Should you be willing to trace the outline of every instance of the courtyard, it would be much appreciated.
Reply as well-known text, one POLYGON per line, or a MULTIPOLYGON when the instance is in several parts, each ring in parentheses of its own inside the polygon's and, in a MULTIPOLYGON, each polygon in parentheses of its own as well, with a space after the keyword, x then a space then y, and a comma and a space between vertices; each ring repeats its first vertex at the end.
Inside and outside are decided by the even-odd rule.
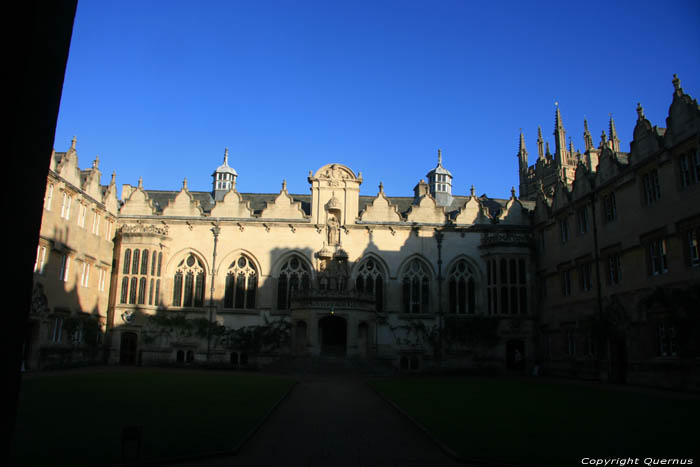
POLYGON ((23 382, 13 456, 16 465, 109 465, 122 462, 122 428, 136 425, 142 428, 142 460, 166 460, 171 466, 286 465, 459 465, 455 456, 472 465, 495 462, 523 466, 555 466, 578 465, 583 457, 608 458, 689 458, 695 455, 700 396, 631 387, 539 379, 413 376, 372 378, 353 372, 341 374, 298 374, 291 377, 252 373, 179 369, 105 368, 29 375, 23 382), (428 430, 428 437, 403 415, 408 416, 428 430))
POLYGON ((450 378, 417 377, 376 380, 371 381, 370 386, 423 426, 436 438, 459 457, 473 461, 486 460, 526 466, 556 466, 579 465, 582 458, 645 458, 685 458, 697 456, 697 421, 700 417, 700 396, 629 387, 565 381, 524 379, 450 378))
MULTIPOLYGON (((19 465, 43 466, 48 465, 109 465, 122 462, 122 431, 124 427, 142 427, 142 459, 172 458, 233 450, 291 388, 295 380, 288 378, 246 373, 184 370, 105 368, 29 375, 23 379, 13 447, 13 462, 19 465)), ((133 454, 133 442, 126 447, 133 454)))

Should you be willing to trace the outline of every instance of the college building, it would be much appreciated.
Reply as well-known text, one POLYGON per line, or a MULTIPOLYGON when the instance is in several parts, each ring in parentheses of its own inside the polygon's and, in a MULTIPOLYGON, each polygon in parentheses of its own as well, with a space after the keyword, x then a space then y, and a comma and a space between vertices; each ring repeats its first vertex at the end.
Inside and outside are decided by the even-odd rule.
POLYGON ((175 191, 146 190, 142 181, 116 189, 114 173, 109 186, 100 185, 99 159, 88 170, 79 170, 75 138, 68 151, 52 153, 36 262, 33 304, 25 341, 25 368, 32 370, 88 362, 132 364, 208 364, 262 366, 280 358, 312 358, 326 355, 388 364, 405 371, 437 369, 529 372, 697 389, 700 385, 698 300, 700 279, 700 109, 674 76, 672 100, 665 128, 651 125, 640 104, 630 150, 623 153, 613 120, 596 145, 584 121, 585 150, 579 153, 567 139, 558 107, 555 112, 554 154, 538 132, 536 163, 530 166, 523 134, 517 154, 520 186, 507 200, 453 192, 453 177, 438 150, 436 163, 405 197, 387 197, 380 183, 375 196, 360 195, 362 173, 335 162, 308 172, 309 194, 289 194, 284 180, 277 194, 238 193, 236 173, 225 150, 222 164, 212 172, 212 191, 189 191, 186 178, 175 191))

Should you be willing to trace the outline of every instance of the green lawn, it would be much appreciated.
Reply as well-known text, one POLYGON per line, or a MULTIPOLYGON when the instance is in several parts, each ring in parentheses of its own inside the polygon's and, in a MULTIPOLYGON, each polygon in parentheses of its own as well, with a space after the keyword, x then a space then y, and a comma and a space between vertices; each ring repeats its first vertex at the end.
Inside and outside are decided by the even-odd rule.
POLYGON ((698 424, 700 420, 700 400, 675 399, 671 397, 616 390, 608 387, 544 382, 533 380, 511 380, 464 378, 399 378, 369 382, 376 390, 394 402, 462 457, 489 459, 531 466, 555 466, 580 465, 582 457, 638 457, 641 466, 645 457, 692 457, 699 452, 698 424))
POLYGON ((292 379, 255 374, 196 371, 110 369, 83 373, 37 375, 22 382, 18 417, 13 446, 13 461, 19 465, 107 465, 121 461, 121 427, 141 424, 143 432, 143 457, 152 459, 224 451, 233 449, 294 383, 292 379))

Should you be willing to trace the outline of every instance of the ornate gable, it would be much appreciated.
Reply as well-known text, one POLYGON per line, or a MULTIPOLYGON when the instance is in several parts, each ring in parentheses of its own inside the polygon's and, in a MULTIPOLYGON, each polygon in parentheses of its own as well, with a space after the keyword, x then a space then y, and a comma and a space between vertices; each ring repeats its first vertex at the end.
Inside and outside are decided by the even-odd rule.
POLYGON ((142 180, 140 179, 137 187, 129 196, 119 211, 120 215, 153 215, 156 213, 152 203, 147 194, 143 189, 142 180))
POLYGON ((383 185, 380 184, 380 189, 376 198, 361 212, 359 217, 361 221, 380 222, 400 222, 402 219, 395 205, 392 204, 386 197, 383 190, 383 185))
POLYGON ((569 191, 561 180, 556 184, 552 201, 552 210, 557 211, 566 207, 569 205, 571 196, 569 191))
POLYGON ((592 187, 590 178, 590 174, 588 170, 583 163, 579 163, 576 169, 575 178, 572 187, 573 199, 579 199, 587 195, 592 191, 592 187))
POLYGON ((167 206, 163 209, 162 216, 169 216, 194 217, 202 216, 203 212, 198 201, 194 199, 194 198, 188 190, 187 185, 187 179, 185 179, 181 190, 174 199, 169 202, 167 206))
POLYGON ((261 218, 270 219, 306 219, 300 202, 295 202, 292 197, 287 193, 286 182, 283 182, 283 187, 279 194, 275 199, 273 203, 266 203, 266 207, 262 211, 260 215, 261 218))
POLYGON ((524 225, 529 223, 527 212, 520 201, 520 200, 515 197, 515 191, 513 188, 511 197, 507 202, 505 207, 500 217, 501 223, 515 225, 524 225))
POLYGON ((693 135, 700 133, 700 108, 696 100, 684 92, 680 85, 680 81, 674 73, 673 83, 674 87, 673 99, 670 106, 668 116, 666 120, 667 128, 665 135, 665 146, 668 148, 675 146, 693 135))
POLYGON ((242 196, 234 188, 225 194, 222 200, 216 202, 215 206, 211 211, 211 217, 252 218, 252 212, 249 205, 249 202, 243 200, 242 196))
POLYGON ((406 215, 407 221, 412 222, 425 223, 444 224, 446 219, 444 208, 438 206, 433 198, 429 195, 424 195, 419 200, 418 204, 412 205, 406 215))
POLYGON ((115 215, 119 212, 119 204, 117 195, 116 190, 116 186, 115 181, 116 175, 113 171, 111 178, 110 184, 106 188, 102 197, 101 196, 102 202, 105 205, 106 211, 115 215))
POLYGON ((483 208, 478 198, 472 195, 460 209, 454 221, 457 224, 476 224, 485 222, 483 211, 483 208))

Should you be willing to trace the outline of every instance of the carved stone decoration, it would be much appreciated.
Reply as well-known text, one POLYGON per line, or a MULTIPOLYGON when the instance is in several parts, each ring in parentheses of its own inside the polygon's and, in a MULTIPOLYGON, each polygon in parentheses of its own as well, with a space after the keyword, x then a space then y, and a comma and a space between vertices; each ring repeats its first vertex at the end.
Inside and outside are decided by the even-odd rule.
POLYGON ((44 286, 40 283, 35 283, 33 288, 32 297, 31 310, 32 314, 46 314, 48 311, 48 300, 44 292, 44 286))
POLYGON ((328 245, 340 245, 340 224, 334 216, 330 216, 327 223, 328 239, 328 245))
POLYGON ((529 234, 521 232, 496 232, 494 233, 483 233, 482 235, 481 242, 482 246, 503 245, 512 245, 516 246, 528 245, 530 241, 530 237, 529 234))
POLYGON ((168 225, 163 225, 162 227, 150 224, 142 224, 138 223, 140 224, 124 225, 119 229, 122 234, 156 234, 166 236, 168 235, 168 225))
POLYGON ((323 291, 345 291, 348 287, 348 281, 349 275, 348 264, 345 257, 335 255, 334 259, 323 258, 319 265, 320 270, 319 275, 319 288, 323 291))

